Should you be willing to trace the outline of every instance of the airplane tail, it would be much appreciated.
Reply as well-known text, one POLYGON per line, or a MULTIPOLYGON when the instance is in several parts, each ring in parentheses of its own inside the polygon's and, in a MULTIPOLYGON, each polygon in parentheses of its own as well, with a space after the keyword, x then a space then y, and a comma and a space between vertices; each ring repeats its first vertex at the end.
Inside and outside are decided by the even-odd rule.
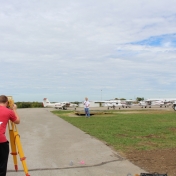
POLYGON ((43 107, 46 107, 49 103, 50 105, 50 101, 46 98, 44 98, 43 101, 43 107))

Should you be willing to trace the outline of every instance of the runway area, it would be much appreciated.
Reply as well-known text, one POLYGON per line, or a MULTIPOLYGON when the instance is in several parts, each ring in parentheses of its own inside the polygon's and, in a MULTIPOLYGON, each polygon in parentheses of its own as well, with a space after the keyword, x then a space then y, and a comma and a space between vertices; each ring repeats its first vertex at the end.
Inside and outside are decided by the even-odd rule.
MULTIPOLYGON (((18 112, 21 118, 21 124, 17 126, 19 131, 23 148, 25 154, 30 176, 73 176, 105 176, 126 176, 129 172, 133 175, 138 174, 145 171, 129 162, 128 160, 120 156, 119 152, 116 152, 102 142, 94 138, 60 118, 50 112, 53 108, 32 108, 28 109, 18 109, 18 112)), ((19 171, 15 173, 13 163, 12 157, 10 154, 9 159, 7 176, 23 176, 25 175, 20 161, 18 161, 19 171)), ((161 108, 157 107, 156 109, 173 111, 172 107, 166 108, 161 108)), ((106 108, 90 108, 93 110, 107 110, 107 106, 106 108)), ((125 108, 125 110, 139 109, 139 107, 125 108)), ((8 136, 8 130, 6 135, 8 136)))
MULTIPOLYGON (((142 107, 138 105, 132 105, 129 109, 129 107, 126 108, 125 106, 124 108, 116 106, 115 108, 111 108, 107 109, 109 108, 105 106, 103 107, 90 107, 90 111, 93 110, 93 111, 96 110, 100 111, 103 110, 101 111, 105 110, 103 111, 108 110, 106 111, 111 110, 118 110, 116 111, 122 110, 126 110, 124 111, 129 110, 127 111, 135 110, 139 110, 137 111, 142 110, 150 110, 148 111, 152 110, 167 111, 174 111, 171 105, 167 107, 161 107, 158 105, 153 106, 150 108, 148 107, 144 108, 146 107, 142 107)), ((85 109, 81 107, 77 107, 76 109, 77 111, 81 111, 85 109)), ((68 108, 68 110, 74 110, 74 108, 68 108)))

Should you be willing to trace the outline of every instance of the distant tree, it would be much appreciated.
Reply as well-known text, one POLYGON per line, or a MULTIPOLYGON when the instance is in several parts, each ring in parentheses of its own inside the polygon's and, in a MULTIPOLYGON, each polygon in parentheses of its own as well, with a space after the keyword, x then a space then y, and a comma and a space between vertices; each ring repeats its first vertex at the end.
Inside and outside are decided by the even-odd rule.
POLYGON ((138 97, 137 96, 136 101, 143 101, 144 99, 144 97, 138 97))
POLYGON ((115 100, 120 100, 117 98, 115 98, 115 100))
POLYGON ((16 104, 18 108, 34 108, 43 107, 43 103, 41 102, 17 102, 14 104, 16 104))
POLYGON ((43 107, 43 103, 41 102, 32 102, 31 105, 32 109, 33 108, 43 107))
POLYGON ((71 102, 71 103, 79 105, 79 102, 77 101, 73 102, 71 102))
POLYGON ((124 98, 120 98, 120 100, 127 100, 124 98))

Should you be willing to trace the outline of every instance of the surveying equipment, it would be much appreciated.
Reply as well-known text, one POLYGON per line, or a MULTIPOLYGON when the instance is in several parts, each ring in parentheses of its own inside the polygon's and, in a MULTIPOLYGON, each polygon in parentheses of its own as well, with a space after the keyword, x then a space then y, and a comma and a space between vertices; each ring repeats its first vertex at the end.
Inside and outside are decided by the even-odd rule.
POLYGON ((14 100, 13 100, 12 96, 8 96, 8 108, 13 109, 14 104, 14 100))
MULTIPOLYGON (((17 128, 15 124, 9 120, 8 125, 10 141, 11 150, 11 154, 13 157, 14 166, 16 171, 18 171, 17 156, 18 153, 20 157, 20 159, 22 163, 23 168, 26 175, 27 176, 31 176, 28 173, 28 169, 26 163, 26 156, 25 158, 24 154, 20 140, 20 134, 19 136, 17 128)), ((8 106, 11 110, 13 108, 14 104, 14 102, 12 96, 8 96, 8 106)))
POLYGON ((155 173, 141 173, 140 176, 167 176, 167 174, 163 174, 155 173))

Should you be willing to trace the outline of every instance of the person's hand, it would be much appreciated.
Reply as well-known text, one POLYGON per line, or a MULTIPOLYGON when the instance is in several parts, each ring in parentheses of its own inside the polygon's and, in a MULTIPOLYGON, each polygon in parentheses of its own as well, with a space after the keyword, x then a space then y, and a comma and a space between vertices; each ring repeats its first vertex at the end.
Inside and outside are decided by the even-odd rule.
POLYGON ((13 106, 13 110, 16 110, 17 109, 17 105, 15 103, 13 106))

